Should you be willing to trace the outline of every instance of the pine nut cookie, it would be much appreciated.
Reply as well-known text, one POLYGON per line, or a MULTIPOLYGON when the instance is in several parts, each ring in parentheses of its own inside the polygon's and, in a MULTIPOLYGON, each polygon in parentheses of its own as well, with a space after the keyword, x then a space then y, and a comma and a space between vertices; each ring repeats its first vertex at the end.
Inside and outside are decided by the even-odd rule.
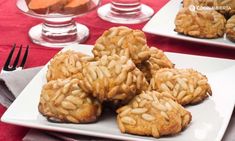
POLYGON ((233 0, 215 0, 215 4, 217 7, 221 7, 222 8, 218 11, 221 13, 226 17, 228 18, 235 14, 235 1, 233 0))
POLYGON ((70 77, 75 74, 76 74, 81 71, 82 67, 85 63, 93 60, 94 58, 90 56, 83 54, 82 53, 69 50, 69 51, 59 53, 51 60, 49 66, 48 65, 48 70, 46 75, 47 81, 59 79, 64 79, 70 77))
POLYGON ((215 5, 215 0, 183 0, 183 7, 187 7, 187 8, 191 6, 196 6, 194 7, 201 6, 211 6, 211 7, 215 5))
POLYGON ((151 80, 153 74, 158 70, 162 68, 174 68, 174 65, 168 58, 164 53, 163 51, 155 47, 151 47, 150 50, 150 55, 151 55, 149 59, 146 61, 142 63, 137 65, 137 66, 144 74, 147 80, 150 81, 150 78, 151 80))
POLYGON ((205 76, 198 72, 194 70, 190 69, 169 69, 165 68, 167 69, 161 69, 155 73, 152 79, 151 78, 150 87, 154 90, 156 90, 160 92, 168 92, 172 94, 175 98, 179 104, 183 105, 190 104, 194 104, 198 103, 202 101, 210 95, 212 95, 211 89, 207 79, 206 76, 205 76))
POLYGON ((68 79, 61 80, 63 79, 53 80, 44 85, 41 92, 40 101, 38 108, 40 113, 46 117, 48 118, 48 120, 59 122, 83 123, 93 122, 97 120, 97 119, 101 114, 101 104, 100 102, 83 91, 81 89, 78 85, 78 79, 74 79, 68 78, 68 79))
POLYGON ((130 59, 125 56, 120 56, 113 54, 115 55, 109 56, 104 55, 101 59, 95 62, 90 62, 82 69, 83 80, 80 80, 79 83, 80 87, 86 92, 94 94, 92 95, 101 101, 111 101, 115 102, 120 101, 125 103, 127 102, 134 97, 137 93, 147 89, 148 87, 148 83, 145 78, 142 72, 136 68, 135 64, 133 63, 131 59, 130 59))
POLYGON ((226 28, 226 34, 227 38, 234 42, 235 42, 235 15, 233 16, 227 21, 226 28))
POLYGON ((136 96, 128 105, 122 107, 117 110, 118 115, 117 116, 117 122, 120 129, 122 133, 128 133, 132 134, 141 135, 152 136, 158 138, 165 135, 172 135, 176 134, 180 132, 187 127, 187 126, 191 121, 192 116, 191 116, 190 112, 186 111, 181 105, 172 100, 172 96, 168 93, 164 92, 165 93, 160 93, 156 91, 147 91, 140 94, 136 96))
POLYGON ((96 58, 100 58, 104 55, 109 55, 116 54, 122 56, 127 56, 127 57, 132 59, 135 64, 141 63, 142 62, 148 59, 150 56, 148 49, 148 46, 145 44, 147 43, 145 35, 141 30, 134 30, 127 27, 121 26, 120 27, 116 27, 110 28, 111 29, 105 31, 101 37, 97 40, 92 51, 94 55, 96 58))
POLYGON ((197 11, 198 10, 192 11, 191 11, 187 8, 182 8, 177 15, 175 19, 175 31, 181 34, 199 38, 215 38, 222 37, 224 34, 224 30, 226 22, 224 16, 217 12, 213 10, 197 11))

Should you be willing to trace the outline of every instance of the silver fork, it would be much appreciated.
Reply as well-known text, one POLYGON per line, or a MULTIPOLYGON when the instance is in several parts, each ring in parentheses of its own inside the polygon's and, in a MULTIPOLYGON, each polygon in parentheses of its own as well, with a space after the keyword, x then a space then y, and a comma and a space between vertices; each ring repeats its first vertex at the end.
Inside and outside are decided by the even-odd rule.
POLYGON ((1 73, 5 73, 10 71, 21 70, 22 70, 26 62, 28 54, 29 46, 28 44, 27 47, 23 56, 23 58, 20 64, 18 64, 20 57, 22 49, 22 44, 20 47, 16 57, 14 61, 12 66, 11 67, 10 63, 12 59, 12 57, 16 47, 16 44, 14 44, 9 54, 7 59, 1 72, 1 73))

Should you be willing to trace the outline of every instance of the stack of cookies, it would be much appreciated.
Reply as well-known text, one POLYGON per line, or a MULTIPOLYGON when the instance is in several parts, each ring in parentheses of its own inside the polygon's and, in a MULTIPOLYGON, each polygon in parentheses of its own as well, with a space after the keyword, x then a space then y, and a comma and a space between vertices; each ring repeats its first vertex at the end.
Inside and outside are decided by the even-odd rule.
POLYGON ((48 120, 53 121, 67 123, 85 123, 94 122, 98 120, 103 110, 106 106, 111 107, 116 107, 117 117, 117 123, 121 132, 139 135, 152 136, 158 138, 162 136, 177 134, 186 128, 191 121, 192 117, 190 113, 183 106, 190 104, 195 104, 200 102, 207 98, 212 93, 206 77, 197 71, 190 69, 180 69, 174 68, 175 65, 167 57, 162 50, 147 45, 146 37, 142 31, 136 30, 121 26, 111 28, 105 31, 101 37, 97 40, 92 51, 94 56, 90 56, 77 52, 71 50, 59 53, 49 63, 46 77, 48 82, 42 88, 39 106, 40 113, 45 116, 48 120))
POLYGON ((181 8, 177 15, 175 19, 175 31, 181 34, 183 34, 189 36, 200 38, 208 38, 206 39, 218 38, 223 37, 225 33, 227 37, 231 41, 235 42, 235 27, 234 23, 235 7, 235 1, 233 0, 183 0, 183 8, 181 8))

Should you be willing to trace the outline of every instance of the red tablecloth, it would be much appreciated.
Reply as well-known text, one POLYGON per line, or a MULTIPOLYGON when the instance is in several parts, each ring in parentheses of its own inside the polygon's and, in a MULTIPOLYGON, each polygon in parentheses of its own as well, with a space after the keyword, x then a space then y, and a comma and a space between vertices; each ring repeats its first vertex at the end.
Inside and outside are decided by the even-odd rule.
MULTIPOLYGON (((17 2, 14 0, 0 0, 0 51, 0 69, 1 69, 5 61, 13 43, 21 44, 25 45, 29 44, 31 46, 29 56, 26 65, 27 68, 32 67, 44 65, 53 56, 60 50, 58 49, 47 48, 31 43, 31 42, 28 36, 28 30, 33 26, 41 22, 40 20, 29 17, 23 14, 17 9, 15 3, 17 2)), ((219 47, 199 44, 194 43, 190 43, 183 41, 166 38, 153 35, 147 34, 148 44, 152 46, 156 46, 164 51, 177 52, 189 54, 218 57, 235 59, 235 49, 227 49, 219 47)), ((87 15, 75 19, 79 22, 88 26, 90 30, 90 35, 89 39, 84 44, 94 44, 95 40, 102 34, 104 30, 110 27, 118 25, 101 20, 97 15, 96 10, 87 15)), ((28 128, 21 127, 7 124, 0 122, 0 140, 21 140, 22 138, 28 130, 28 128)), ((169 1, 167 0, 141 0, 146 4, 152 7, 156 12, 164 5, 169 1)), ((145 23, 140 24, 132 25, 126 25, 126 26, 137 29, 142 29, 145 23)), ((0 105, 0 118, 6 109, 0 105)), ((106 3, 109 0, 103 0, 102 4, 106 3)))

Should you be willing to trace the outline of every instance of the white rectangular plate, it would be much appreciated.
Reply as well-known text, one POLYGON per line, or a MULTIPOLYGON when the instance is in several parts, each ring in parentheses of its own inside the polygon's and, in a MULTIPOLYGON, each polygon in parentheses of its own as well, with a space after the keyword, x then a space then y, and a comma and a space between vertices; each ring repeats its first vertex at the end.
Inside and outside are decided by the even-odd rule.
POLYGON ((174 21, 177 14, 179 10, 182 6, 181 5, 182 0, 170 0, 165 6, 156 13, 148 23, 144 26, 143 31, 153 34, 168 37, 178 39, 206 44, 216 45, 216 47, 222 47, 231 48, 235 48, 235 43, 232 42, 225 37, 227 36, 221 37, 223 38, 211 39, 204 39, 196 38, 179 34, 178 33, 174 31, 175 26, 174 21))
MULTIPOLYGON (((158 141, 193 141, 197 140, 204 141, 217 141, 221 140, 230 119, 233 109, 235 101, 234 93, 235 75, 235 61, 231 60, 188 55, 172 53, 166 53, 169 58, 175 63, 177 68, 193 68, 207 75, 213 91, 213 96, 198 105, 192 106, 188 106, 187 108, 192 114, 192 122, 186 130, 176 136, 159 138, 158 141)), ((90 124, 69 124, 53 123, 48 121, 43 117, 42 117, 38 111, 38 106, 41 89, 46 82, 45 76, 47 69, 46 65, 33 79, 26 87, 4 114, 1 119, 4 122, 28 127, 71 133, 108 138, 127 140, 140 140, 144 141, 149 140, 156 140, 155 138, 126 134, 122 134, 117 127, 115 115, 105 114, 102 117, 98 122, 90 124)), ((92 46, 84 45, 75 45, 63 49, 62 52, 69 49, 79 51, 91 55, 92 46)))

